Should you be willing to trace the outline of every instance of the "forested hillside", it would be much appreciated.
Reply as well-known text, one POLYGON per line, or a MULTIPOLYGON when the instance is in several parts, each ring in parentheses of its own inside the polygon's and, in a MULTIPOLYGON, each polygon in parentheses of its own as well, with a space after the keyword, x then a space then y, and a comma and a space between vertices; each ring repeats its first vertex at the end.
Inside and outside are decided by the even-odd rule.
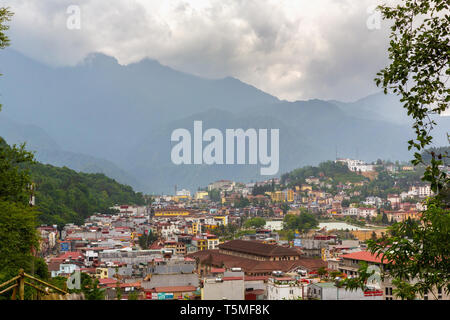
POLYGON ((336 163, 332 161, 329 161, 321 163, 316 167, 312 166, 308 166, 294 170, 281 176, 281 180, 282 184, 296 185, 300 185, 304 183, 306 178, 323 176, 332 179, 329 181, 333 184, 340 183, 353 182, 357 182, 365 180, 366 178, 354 172, 350 171, 346 165, 340 163, 336 163))
POLYGON ((42 214, 38 217, 41 224, 56 224, 60 225, 68 223, 82 223, 84 219, 96 212, 108 212, 109 208, 116 204, 135 204, 140 205, 144 204, 144 199, 141 193, 136 193, 130 186, 122 185, 102 174, 95 174, 79 173, 66 167, 60 168, 49 165, 45 165, 37 163, 30 166, 30 171, 33 182, 36 184, 36 205, 42 214))

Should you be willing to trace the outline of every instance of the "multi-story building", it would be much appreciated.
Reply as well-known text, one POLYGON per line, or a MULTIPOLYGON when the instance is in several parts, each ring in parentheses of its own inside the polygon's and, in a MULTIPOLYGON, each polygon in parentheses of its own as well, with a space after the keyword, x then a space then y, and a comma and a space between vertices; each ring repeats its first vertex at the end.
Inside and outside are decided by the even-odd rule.
POLYGON ((382 295, 381 291, 372 290, 372 291, 367 290, 365 292, 359 288, 355 290, 347 290, 344 288, 337 287, 334 282, 319 282, 317 283, 312 283, 308 285, 307 295, 308 299, 321 300, 382 300, 382 295))
POLYGON ((201 300, 245 300, 244 272, 225 272, 222 278, 205 278, 203 282, 203 287, 201 290, 201 300))
POLYGON ((307 290, 304 282, 298 281, 297 279, 290 277, 270 277, 267 284, 267 300, 298 300, 303 299, 306 295, 307 290))

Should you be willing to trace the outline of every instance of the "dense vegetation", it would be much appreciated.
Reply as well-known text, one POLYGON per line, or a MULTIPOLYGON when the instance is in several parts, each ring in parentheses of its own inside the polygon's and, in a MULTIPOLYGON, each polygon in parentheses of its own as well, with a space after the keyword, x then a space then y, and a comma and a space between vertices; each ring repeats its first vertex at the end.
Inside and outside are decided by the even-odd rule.
POLYGON ((260 195, 265 195, 266 192, 274 192, 275 190, 275 185, 273 179, 271 184, 261 185, 255 184, 255 185, 252 190, 252 194, 253 196, 260 195))
POLYGON ((266 222, 267 221, 263 218, 259 217, 253 217, 255 218, 251 218, 245 221, 244 226, 246 228, 261 228, 265 226, 266 222))
POLYGON ((66 167, 62 168, 37 163, 29 167, 31 174, 32 181, 36 184, 36 205, 42 214, 38 217, 41 224, 54 224, 63 225, 67 223, 75 223, 80 224, 88 217, 96 212, 104 213, 109 211, 109 207, 118 204, 130 204, 143 205, 145 201, 141 193, 135 193, 131 187, 120 184, 114 180, 109 178, 102 174, 93 174, 79 173, 66 167))
POLYGON ((302 232, 305 232, 309 230, 313 229, 317 227, 319 223, 315 216, 306 212, 301 212, 300 215, 286 214, 283 220, 283 228, 286 230, 290 230, 302 232))
MULTIPOLYGON (((24 147, 8 146, 2 138, 0 138, 0 283, 1 283, 17 275, 21 267, 26 272, 42 278, 46 276, 45 268, 40 268, 43 261, 33 256, 33 254, 38 248, 38 235, 36 229, 36 216, 38 212, 28 204, 30 196, 30 177, 27 171, 20 168, 23 164, 32 162, 34 158, 32 154, 24 150, 24 147)), ((25 297, 29 298, 32 294, 28 286, 25 291, 25 297)), ((0 300, 8 297, 9 292, 0 296, 0 300)))
POLYGON ((350 171, 346 165, 341 163, 336 163, 332 161, 322 162, 318 167, 311 166, 307 166, 302 168, 296 169, 281 176, 281 184, 287 184, 290 186, 296 185, 300 185, 305 183, 305 179, 311 177, 318 177, 323 176, 332 179, 329 181, 333 184, 340 183, 353 182, 357 182, 365 180, 366 178, 354 172, 350 171))
MULTIPOLYGON (((376 240, 372 239, 367 241, 370 252, 383 258, 388 263, 385 267, 394 287, 393 294, 403 299, 414 299, 430 294, 439 299, 435 292, 440 290, 450 294, 449 264, 450 248, 448 244, 450 240, 450 179, 443 165, 449 159, 446 150, 433 150, 424 156, 425 148, 431 146, 433 141, 432 128, 437 125, 432 116, 438 115, 449 109, 450 91, 447 82, 450 72, 450 42, 449 38, 450 22, 450 4, 448 0, 405 0, 396 6, 381 5, 377 8, 381 13, 382 18, 391 22, 390 45, 388 52, 391 63, 379 72, 374 82, 386 92, 393 92, 399 96, 404 108, 412 119, 415 136, 408 143, 408 150, 415 150, 413 164, 417 166, 425 166, 422 180, 428 182, 435 196, 427 199, 427 208, 422 214, 419 220, 408 219, 403 222, 393 224, 389 229, 389 234, 376 240)), ((367 264, 363 264, 358 272, 359 276, 353 279, 348 278, 342 283, 347 289, 364 288, 368 279, 373 273, 368 271, 367 264)))

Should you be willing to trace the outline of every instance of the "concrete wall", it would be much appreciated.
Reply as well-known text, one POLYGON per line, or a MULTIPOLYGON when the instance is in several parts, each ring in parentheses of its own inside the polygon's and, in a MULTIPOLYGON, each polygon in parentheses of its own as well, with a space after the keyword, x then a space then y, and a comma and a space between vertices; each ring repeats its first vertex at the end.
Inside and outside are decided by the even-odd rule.
POLYGON ((245 300, 244 280, 226 280, 222 282, 208 282, 209 279, 205 279, 204 284, 202 291, 202 300, 245 300))

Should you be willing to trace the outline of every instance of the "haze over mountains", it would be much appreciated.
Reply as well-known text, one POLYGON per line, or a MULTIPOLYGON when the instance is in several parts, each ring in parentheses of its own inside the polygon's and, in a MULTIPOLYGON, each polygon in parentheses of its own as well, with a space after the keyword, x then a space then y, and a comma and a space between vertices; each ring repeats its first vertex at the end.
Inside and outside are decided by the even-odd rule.
MULTIPOLYGON (((65 165, 79 171, 104 173, 122 183, 129 184, 138 190, 150 193, 173 192, 174 186, 194 190, 216 179, 232 179, 244 181, 270 178, 259 174, 259 165, 185 165, 177 166, 171 163, 170 154, 172 146, 170 135, 175 128, 186 128, 192 132, 194 120, 202 120, 204 129, 211 128, 224 129, 273 128, 280 129, 280 169, 278 175, 300 166, 335 159, 337 149, 339 157, 357 157, 369 161, 379 158, 395 160, 408 160, 412 158, 405 142, 413 135, 406 114, 395 97, 376 94, 352 103, 316 100, 290 102, 284 101, 233 78, 215 80, 202 78, 177 71, 149 59, 126 66, 119 65, 115 59, 101 54, 92 54, 81 64, 74 67, 50 67, 32 60, 9 48, 0 54, 0 72, 4 74, 0 79, 0 90, 3 109, 0 115, 0 134, 10 143, 27 142, 30 150, 35 150, 38 161, 59 166, 65 165)), ((440 129, 436 133, 436 145, 446 145, 445 130, 450 128, 450 120, 440 117, 440 129)))

